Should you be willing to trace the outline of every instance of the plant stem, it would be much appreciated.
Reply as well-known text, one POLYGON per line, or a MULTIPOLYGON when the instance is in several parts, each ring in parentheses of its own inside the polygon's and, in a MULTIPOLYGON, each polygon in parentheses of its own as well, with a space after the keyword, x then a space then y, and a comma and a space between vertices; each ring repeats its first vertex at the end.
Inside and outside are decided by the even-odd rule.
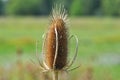
POLYGON ((53 80, 58 80, 58 71, 54 70, 56 71, 53 71, 53 80))

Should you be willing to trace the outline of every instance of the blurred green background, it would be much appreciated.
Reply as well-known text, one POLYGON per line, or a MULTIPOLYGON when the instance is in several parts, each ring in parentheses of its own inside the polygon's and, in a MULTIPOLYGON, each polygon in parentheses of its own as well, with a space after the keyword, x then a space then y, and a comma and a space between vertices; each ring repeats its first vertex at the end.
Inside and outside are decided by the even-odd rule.
POLYGON ((105 16, 120 16, 120 0, 0 0, 0 14, 5 15, 49 15, 52 7, 55 3, 66 5, 65 6, 68 12, 71 16, 81 16, 85 15, 84 16, 88 15, 105 16))
MULTIPOLYGON (((51 80, 49 76, 48 75, 40 74, 41 70, 38 69, 38 62, 36 59, 36 43, 37 39, 39 41, 38 46, 38 52, 41 60, 41 53, 42 43, 43 41, 42 36, 47 30, 49 26, 49 16, 51 12, 52 7, 55 3, 64 5, 67 11, 69 16, 69 20, 70 20, 68 25, 69 35, 70 35, 74 34, 78 36, 79 40, 79 49, 77 59, 73 66, 71 67, 74 67, 78 65, 82 66, 78 69, 70 73, 70 79, 68 80, 120 80, 120 0, 0 0, 0 80, 47 80, 45 79, 51 80), (36 65, 32 64, 31 58, 34 62, 35 60, 36 65)), ((74 55, 75 43, 74 39, 72 39, 69 43, 69 51, 68 60, 71 60, 72 56, 74 55)), ((63 80, 65 79, 60 79, 63 80)))

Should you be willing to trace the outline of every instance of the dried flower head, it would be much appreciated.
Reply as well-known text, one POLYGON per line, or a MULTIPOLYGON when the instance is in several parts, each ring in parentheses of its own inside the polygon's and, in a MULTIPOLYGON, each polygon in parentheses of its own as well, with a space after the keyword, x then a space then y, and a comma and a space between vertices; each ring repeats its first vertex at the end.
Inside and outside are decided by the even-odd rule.
MULTIPOLYGON (((68 36, 67 22, 68 18, 67 20, 67 15, 66 11, 62 5, 58 6, 57 5, 55 6, 54 7, 52 11, 52 16, 50 25, 47 33, 45 34, 44 39, 42 51, 43 55, 44 58, 42 62, 39 61, 40 66, 44 71, 53 71, 56 73, 54 74, 58 74, 55 72, 62 71, 69 71, 74 69, 76 68, 70 69, 69 69, 74 62, 77 55, 78 47, 78 40, 77 36, 73 35, 69 37, 68 36), (71 61, 69 61, 67 60, 68 52, 68 40, 70 40, 73 36, 76 40, 76 46, 75 55, 71 61)), ((39 60, 39 58, 37 59, 39 60)))

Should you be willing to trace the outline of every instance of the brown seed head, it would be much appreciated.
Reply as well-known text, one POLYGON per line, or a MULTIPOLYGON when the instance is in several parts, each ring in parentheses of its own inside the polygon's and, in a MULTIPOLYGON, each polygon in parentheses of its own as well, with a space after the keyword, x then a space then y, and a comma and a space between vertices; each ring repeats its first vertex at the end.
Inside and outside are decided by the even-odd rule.
POLYGON ((59 70, 63 68, 66 64, 67 60, 68 46, 68 38, 67 29, 65 24, 66 24, 64 20, 62 14, 61 14, 57 16, 52 20, 52 21, 49 28, 46 38, 45 45, 45 60, 47 65, 50 69, 54 69, 54 68, 59 70), (54 63, 55 56, 56 52, 55 52, 57 47, 56 44, 56 38, 59 38, 58 39, 58 46, 57 55, 55 63, 55 65, 53 65, 54 63), (56 28, 57 33, 57 37, 56 37, 55 28, 56 28), (62 16, 61 18, 60 16, 61 16, 62 16))

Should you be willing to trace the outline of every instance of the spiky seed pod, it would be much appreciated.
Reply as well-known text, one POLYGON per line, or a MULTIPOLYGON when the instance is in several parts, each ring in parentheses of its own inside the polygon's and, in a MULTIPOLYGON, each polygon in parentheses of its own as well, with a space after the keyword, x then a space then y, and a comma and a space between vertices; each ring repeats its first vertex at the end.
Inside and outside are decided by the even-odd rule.
POLYGON ((45 52, 45 60, 46 64, 50 69, 54 69, 59 70, 63 68, 66 64, 67 60, 68 46, 68 35, 66 25, 66 18, 67 16, 65 11, 62 7, 62 6, 58 8, 56 6, 55 10, 54 8, 52 14, 53 16, 50 26, 48 30, 48 31, 45 42, 45 49, 46 47, 45 52), (56 61, 55 58, 55 54, 56 56, 56 61), (54 61, 55 59, 55 63, 54 65, 54 61), (57 48, 57 53, 56 51, 57 48), (56 35, 57 33, 57 37, 56 35), (56 45, 57 43, 57 47, 56 45))
POLYGON ((39 62, 40 68, 44 71, 42 72, 51 71, 53 72, 53 80, 59 80, 58 75, 60 71, 71 71, 75 69, 81 67, 79 66, 72 69, 68 69, 71 67, 75 60, 77 55, 78 49, 78 39, 76 35, 73 35, 69 36, 69 39, 68 38, 68 31, 66 26, 67 22, 67 15, 65 10, 63 6, 57 6, 57 5, 53 8, 52 13, 51 24, 50 24, 47 34, 45 36, 42 48, 42 52, 44 56, 43 55, 43 60, 42 62, 40 61, 38 56, 37 55, 37 41, 36 44, 36 56, 39 62), (76 42, 75 55, 74 55, 72 60, 71 61, 67 61, 68 49, 68 39, 69 41, 72 37, 73 38, 77 41, 76 42))

